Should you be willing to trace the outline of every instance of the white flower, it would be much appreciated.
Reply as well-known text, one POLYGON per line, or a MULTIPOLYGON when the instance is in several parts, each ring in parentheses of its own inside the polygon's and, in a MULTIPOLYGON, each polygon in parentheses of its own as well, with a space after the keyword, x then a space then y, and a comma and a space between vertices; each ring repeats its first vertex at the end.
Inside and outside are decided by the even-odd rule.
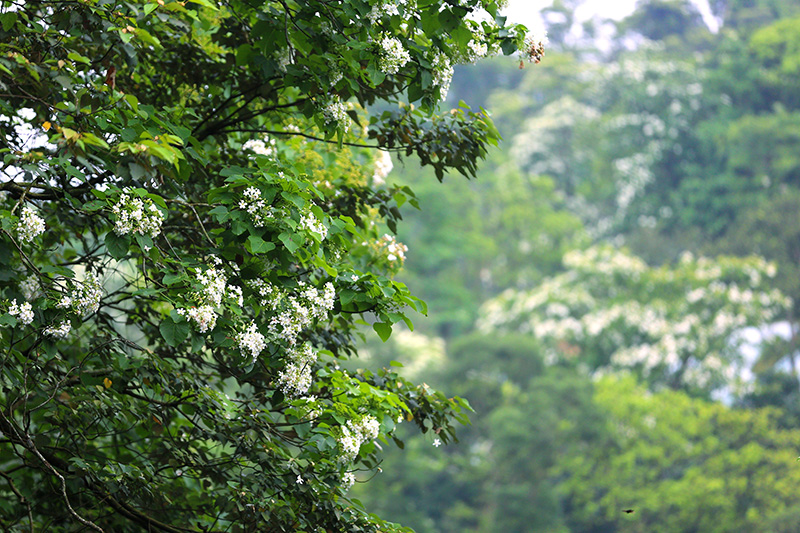
POLYGON ((342 477, 341 485, 343 490, 347 491, 355 484, 356 480, 354 473, 350 472, 345 472, 342 477))
POLYGON ((287 355, 290 362, 286 366, 279 374, 278 378, 280 387, 284 394, 291 397, 296 397, 301 396, 307 393, 312 383, 312 368, 317 359, 317 355, 307 343, 296 349, 291 349, 287 351, 287 355))
POLYGON ((298 475, 296 479, 296 483, 300 485, 304 484, 304 480, 301 475, 298 475))
POLYGON ((18 305, 16 299, 14 299, 11 304, 8 313, 13 316, 17 317, 18 321, 24 325, 28 325, 34 320, 34 315, 31 304, 27 302, 18 305))
POLYGON ((63 339, 67 337, 71 330, 71 325, 69 321, 63 321, 57 325, 46 328, 43 333, 46 336, 63 339))
POLYGON ((335 65, 331 65, 329 69, 328 74, 329 79, 331 88, 335 87, 338 82, 343 78, 342 70, 335 65))
POLYGON ((132 233, 149 236, 154 238, 160 234, 164 216, 150 198, 142 198, 134 195, 130 189, 124 189, 117 203, 111 208, 116 217, 114 232, 118 235, 126 235, 132 233))
POLYGON ((441 446, 442 443, 440 439, 439 438, 435 438, 432 444, 434 447, 438 447, 441 446))
MULTIPOLYGON (((201 271, 196 271, 196 278, 203 287, 200 296, 204 303, 216 307, 221 305, 223 298, 226 294, 227 279, 223 270, 212 267, 201 271)), ((219 262, 219 258, 212 258, 212 262, 219 262)))
POLYGON ((83 282, 77 282, 73 290, 68 294, 64 294, 56 305, 56 308, 63 309, 70 309, 76 314, 81 316, 94 313, 99 307, 99 303, 103 295, 102 283, 91 273, 88 272, 83 282))
POLYGON ((200 333, 205 333, 213 329, 216 324, 217 315, 213 307, 204 304, 203 306, 186 309, 178 309, 177 312, 183 316, 195 322, 200 333))
POLYGON ((227 285, 227 292, 225 296, 226 300, 234 303, 240 307, 243 305, 243 297, 242 288, 238 286, 232 285, 227 285))
POLYGON ((252 139, 245 142, 242 148, 251 150, 259 155, 268 156, 274 156, 276 152, 276 141, 266 136, 266 141, 259 139, 252 139))
POLYGON ((411 60, 410 56, 408 52, 397 38, 385 36, 379 42, 380 49, 379 54, 379 67, 381 71, 388 75, 395 74, 411 60))
POLYGON ((432 84, 440 88, 440 99, 445 100, 448 93, 454 72, 454 70, 447 55, 441 52, 436 52, 431 62, 432 64, 432 84))
POLYGON ((487 44, 473 39, 468 43, 469 55, 468 57, 469 61, 473 63, 477 61, 477 60, 486 56, 488 52, 487 44))
POLYGON ((40 294, 40 286, 38 278, 35 274, 31 274, 31 275, 21 281, 19 287, 24 297, 27 301, 31 301, 37 298, 40 294))
POLYGON ((397 0, 391 0, 389 1, 381 1, 375 4, 367 17, 372 25, 374 25, 382 19, 392 16, 399 15, 397 0))
POLYGON ((383 185, 385 183, 385 179, 393 168, 392 158, 388 151, 380 150, 378 152, 378 157, 375 162, 373 177, 373 184, 377 186, 383 185))
POLYGON ((23 207, 20 219, 17 225, 17 233, 21 243, 25 244, 30 242, 36 237, 44 232, 46 228, 44 221, 41 217, 39 217, 31 207, 27 205, 23 207))
POLYGON ((340 426, 341 433, 337 440, 340 450, 340 454, 337 460, 341 463, 348 463, 353 461, 356 457, 360 449, 361 442, 358 437, 354 435, 346 426, 340 426))
POLYGON ((408 250, 407 246, 399 242, 391 235, 386 234, 378 241, 378 245, 386 255, 386 258, 391 262, 397 262, 402 265, 405 259, 405 254, 408 250))
POLYGON ((370 415, 365 415, 357 420, 349 420, 346 425, 340 427, 341 434, 337 440, 340 448, 339 462, 343 463, 347 463, 355 459, 358 454, 362 443, 374 440, 379 435, 380 425, 376 419, 370 415))
POLYGON ((261 279, 246 280, 246 283, 250 289, 257 293, 260 298, 259 305, 273 309, 273 310, 277 308, 283 296, 283 295, 279 289, 273 285, 261 279))
POLYGON ((262 227, 267 225, 268 221, 275 219, 275 210, 265 202, 259 189, 251 186, 246 189, 243 193, 243 199, 239 201, 238 207, 248 213, 256 227, 262 227))
POLYGON ((248 352, 252 357, 253 363, 258 357, 262 350, 263 351, 266 346, 266 340, 263 334, 258 331, 256 324, 253 321, 248 328, 237 336, 236 340, 242 353, 248 352))
POLYGON ((356 421, 352 420, 348 421, 347 425, 354 433, 358 435, 362 442, 367 442, 376 439, 379 433, 380 427, 379 423, 372 415, 366 415, 356 421))
POLYGON ((89 272, 83 282, 79 283, 72 293, 71 300, 71 306, 75 313, 82 316, 96 312, 99 307, 99 303, 103 295, 102 283, 92 274, 89 272))
POLYGON ((325 286, 322 292, 312 287, 307 287, 304 282, 300 282, 300 295, 286 297, 286 307, 271 319, 268 327, 270 334, 284 341, 290 345, 294 345, 300 332, 311 325, 314 319, 326 320, 329 311, 333 308, 335 297, 335 291, 333 286, 329 281, 325 286))
POLYGON ((318 235, 321 241, 325 239, 328 231, 324 224, 315 217, 311 212, 306 215, 302 216, 299 226, 301 229, 312 232, 318 235))
POLYGON ((327 104, 322 110, 325 125, 326 124, 333 124, 335 127, 340 128, 345 132, 348 132, 350 123, 345 104, 344 104, 337 97, 327 104))

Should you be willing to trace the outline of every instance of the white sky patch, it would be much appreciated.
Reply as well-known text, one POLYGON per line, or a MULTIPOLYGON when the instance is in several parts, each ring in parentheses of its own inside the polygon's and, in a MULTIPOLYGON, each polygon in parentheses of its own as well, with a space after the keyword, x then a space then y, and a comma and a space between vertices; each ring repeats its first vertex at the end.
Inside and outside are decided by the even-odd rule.
MULTIPOLYGON (((637 0, 616 0, 612 2, 605 0, 584 0, 575 12, 575 17, 578 24, 594 18, 620 20, 631 14, 634 10, 637 0)), ((544 29, 544 24, 540 13, 542 9, 552 5, 552 0, 509 0, 508 5, 503 14, 508 16, 510 22, 520 23, 532 30, 538 31, 544 29)), ((701 14, 705 23, 713 33, 719 30, 719 21, 715 19, 711 13, 708 0, 693 0, 701 14)))

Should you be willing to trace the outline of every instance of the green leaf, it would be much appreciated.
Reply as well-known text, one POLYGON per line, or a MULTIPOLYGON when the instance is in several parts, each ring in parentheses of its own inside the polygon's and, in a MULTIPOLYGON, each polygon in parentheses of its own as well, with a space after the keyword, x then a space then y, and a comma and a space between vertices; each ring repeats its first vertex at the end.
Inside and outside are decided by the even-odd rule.
POLYGON ((111 256, 116 259, 122 259, 127 255, 131 242, 130 237, 126 235, 120 236, 113 231, 106 233, 105 242, 108 251, 111 256))
POLYGON ((383 342, 387 341, 391 335, 392 331, 392 325, 388 323, 379 322, 375 322, 372 326, 383 342))
POLYGON ((0 22, 4 31, 9 32, 13 27, 16 23, 17 19, 17 14, 14 12, 7 12, 0 15, 0 22))
POLYGON ((66 267, 57 265, 46 265, 41 270, 42 273, 52 273, 61 276, 69 278, 74 278, 74 272, 66 267))
POLYGON ((187 279, 186 273, 169 273, 165 274, 162 280, 162 284, 169 286, 173 285, 183 280, 187 279))
POLYGON ((299 235, 286 233, 281 233, 279 236, 279 240, 283 243, 290 253, 294 253, 301 246, 302 242, 297 242, 299 241, 298 237, 300 237, 299 235))
POLYGON ((106 203, 102 201, 98 200, 93 200, 85 203, 83 206, 84 211, 92 212, 100 210, 106 207, 106 203))
POLYGON ((159 330, 162 336, 169 346, 175 347, 185 340, 188 336, 191 328, 187 322, 182 322, 176 323, 171 316, 169 316, 163 320, 159 326, 159 330))
POLYGON ((341 305, 345 306, 352 302, 358 293, 350 289, 343 289, 338 294, 341 304, 341 305))
POLYGON ((138 233, 134 235, 137 243, 142 250, 148 250, 153 247, 153 242, 152 238, 148 235, 143 235, 138 233))
POLYGON ((73 61, 83 63, 88 65, 92 62, 87 58, 76 52, 71 52, 67 54, 68 59, 69 59, 73 61))
POLYGON ((229 212, 226 206, 220 205, 209 211, 209 214, 213 215, 219 223, 223 223, 227 221, 230 217, 229 212))
POLYGON ((247 243, 250 249, 251 253, 256 254, 265 253, 274 249, 275 248, 275 244, 269 241, 265 241, 260 237, 256 235, 250 235, 248 238, 247 243))

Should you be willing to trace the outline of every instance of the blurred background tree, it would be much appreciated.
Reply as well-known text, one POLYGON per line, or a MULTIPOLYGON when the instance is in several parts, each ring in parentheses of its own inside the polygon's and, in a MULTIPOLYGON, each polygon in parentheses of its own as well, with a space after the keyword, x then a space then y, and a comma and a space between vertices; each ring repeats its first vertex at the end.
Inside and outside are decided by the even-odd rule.
MULTIPOLYGON (((800 521, 800 499, 797 495, 800 410, 798 362, 800 207, 797 62, 800 2, 737 0, 710 2, 713 32, 692 1, 639 1, 634 12, 622 21, 578 20, 579 2, 555 1, 542 12, 552 45, 539 69, 512 72, 488 59, 455 74, 452 93, 467 98, 473 88, 491 107, 504 141, 476 180, 445 192, 434 185, 418 187, 420 204, 442 207, 407 213, 408 260, 401 275, 430 305, 431 317, 419 325, 414 346, 435 346, 436 350, 397 349, 402 339, 370 347, 371 363, 381 366, 396 358, 414 373, 428 367, 430 383, 469 399, 476 412, 459 443, 437 448, 432 436, 407 441, 406 454, 388 453, 376 483, 355 489, 362 499, 424 532, 563 531, 794 531, 800 521), (706 366, 708 381, 692 382, 706 366)), ((399 183, 422 184, 425 175, 408 159, 389 177, 399 183)))

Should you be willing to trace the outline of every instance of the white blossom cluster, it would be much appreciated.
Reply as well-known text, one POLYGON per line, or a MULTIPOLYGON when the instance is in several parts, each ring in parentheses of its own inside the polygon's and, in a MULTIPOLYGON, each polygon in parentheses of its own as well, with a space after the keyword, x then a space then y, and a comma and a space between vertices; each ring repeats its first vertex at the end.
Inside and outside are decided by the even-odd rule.
POLYGON ((209 260, 214 266, 196 272, 196 279, 201 284, 202 288, 198 296, 203 303, 215 307, 219 307, 223 301, 227 301, 239 306, 243 305, 242 291, 241 287, 231 285, 227 283, 227 277, 224 271, 221 267, 222 263, 219 258, 213 257, 209 260))
POLYGON ((359 452, 362 444, 374 440, 379 435, 380 425, 376 419, 370 415, 365 415, 356 420, 349 420, 346 425, 340 427, 340 435, 337 439, 340 448, 339 463, 350 463, 355 459, 359 452))
POLYGON ((328 229, 313 213, 309 212, 301 217, 299 228, 306 231, 309 231, 319 236, 321 242, 323 240, 327 237, 328 229))
POLYGON ((380 424, 372 415, 366 415, 356 420, 348 420, 347 425, 354 433, 358 435, 362 442, 372 441, 378 437, 380 429, 380 424))
POLYGON ((32 306, 28 301, 21 304, 18 304, 15 298, 11 303, 8 312, 11 315, 16 317, 21 324, 28 325, 33 321, 34 317, 32 306))
POLYGON ((327 318, 329 311, 333 308, 335 297, 335 291, 333 285, 328 281, 321 292, 313 287, 308 287, 304 283, 300 283, 300 294, 288 296, 284 299, 285 308, 280 312, 271 318, 268 326, 270 335, 277 339, 281 340, 291 346, 295 344, 300 333, 312 324, 313 320, 317 319, 321 320, 327 318))
POLYGON ((313 366, 317 360, 317 355, 308 343, 306 343, 296 348, 290 348, 287 352, 287 356, 288 362, 283 370, 281 370, 278 377, 279 387, 286 396, 291 397, 297 397, 307 393, 312 383, 312 374, 313 366))
POLYGON ((276 155, 277 145, 275 139, 268 138, 267 136, 266 141, 261 139, 253 139, 249 140, 243 144, 242 148, 250 150, 257 154, 270 157, 276 155))
POLYGON ((254 291, 259 297, 259 305, 263 307, 267 307, 274 310, 278 307, 283 296, 282 292, 275 286, 270 283, 259 278, 246 281, 246 283, 250 289, 254 291))
POLYGON ((254 363, 259 355, 266 347, 266 339, 264 335, 259 332, 256 323, 252 322, 245 331, 239 333, 236 338, 236 341, 242 353, 251 356, 254 363))
POLYGON ((216 324, 217 314, 214 308, 209 305, 202 305, 198 307, 176 309, 178 314, 185 317, 188 321, 194 321, 199 332, 204 333, 213 330, 216 324))
POLYGON ((150 198, 142 198, 134 195, 129 189, 125 189, 116 204, 111 208, 116 218, 114 230, 117 235, 137 234, 148 235, 153 239, 160 234, 164 216, 150 198))
POLYGON ((343 78, 343 74, 342 70, 338 66, 334 64, 335 65, 331 65, 328 71, 328 75, 330 86, 331 88, 335 87, 338 83, 343 78))
POLYGON ((467 44, 468 52, 466 59, 466 62, 471 63, 475 63, 480 59, 486 57, 488 53, 488 48, 487 44, 478 39, 479 40, 473 39, 467 44))
POLYGON ((341 486, 344 491, 348 491, 355 484, 356 480, 355 474, 349 471, 342 474, 341 486))
POLYGON ((323 119, 325 124, 332 124, 345 132, 349 131, 350 121, 347 112, 347 106, 336 97, 336 98, 330 101, 322 110, 323 119))
POLYGON ((178 313, 194 324, 200 333, 207 333, 215 328, 218 316, 218 310, 224 303, 231 304, 241 307, 243 303, 243 293, 241 287, 228 283, 227 277, 222 266, 222 262, 218 257, 210 256, 209 261, 210 265, 203 269, 198 269, 195 273, 195 277, 200 285, 200 290, 194 293, 194 297, 197 301, 198 305, 187 308, 176 309, 178 313))
POLYGON ((386 234, 378 240, 378 244, 383 253, 385 253, 388 261, 402 265, 405 259, 405 254, 408 250, 408 247, 402 243, 396 240, 394 236, 386 234))
POLYGON ((441 52, 435 52, 431 61, 432 69, 432 81, 433 85, 439 87, 441 101, 445 100, 449 91, 454 71, 448 56, 441 52))
POLYGON ((82 316, 96 312, 99 307, 99 303, 103 295, 103 290, 101 282, 91 273, 88 272, 83 282, 76 282, 75 288, 67 295, 63 295, 55 307, 61 309, 70 309, 77 315, 82 316))
POLYGON ((31 207, 26 205, 22 209, 21 215, 16 228, 17 234, 22 244, 30 243, 33 239, 44 232, 46 228, 44 220, 36 214, 36 213, 31 207))
POLYGON ((239 202, 238 207, 249 214, 253 223, 257 227, 265 227, 269 221, 274 219, 274 209, 267 205, 266 201, 262 198, 262 194, 261 190, 255 187, 248 187, 243 193, 243 197, 239 202))
POLYGON ((619 251, 611 247, 592 247, 586 250, 573 250, 564 255, 563 262, 566 267, 581 271, 607 275, 620 274, 635 276, 639 275, 648 268, 645 262, 637 257, 619 251))
POLYGON ((20 282, 19 288, 25 300, 32 301, 41 295, 41 287, 37 275, 32 274, 20 282))
POLYGON ((384 36, 379 42, 379 67, 382 72, 389 75, 395 74, 409 62, 411 58, 409 53, 404 47, 400 40, 394 37, 384 36))
POLYGON ((379 186, 384 184, 386 178, 393 168, 393 164, 391 154, 387 151, 383 150, 379 150, 378 155, 375 161, 374 171, 372 179, 375 186, 379 186))
POLYGON ((46 336, 62 339, 67 337, 71 330, 71 326, 70 322, 65 320, 56 325, 51 326, 46 328, 43 333, 46 336))
POLYGON ((367 19, 369 20, 371 25, 376 25, 381 19, 399 15, 398 4, 406 4, 406 0, 378 0, 367 15, 367 19))
POLYGON ((745 328, 771 322, 793 303, 778 291, 760 286, 761 280, 774 272, 770 264, 760 259, 720 258, 713 262, 708 259, 685 256, 675 269, 649 269, 637 258, 613 249, 590 249, 565 255, 564 263, 572 270, 543 282, 539 288, 524 292, 508 291, 485 306, 478 326, 485 331, 511 329, 531 334, 547 343, 552 348, 547 357, 552 361, 589 352, 593 358, 609 361, 608 368, 634 368, 644 376, 658 379, 683 369, 682 380, 696 386, 720 384, 735 371, 741 360, 739 333, 745 328))
POLYGON ((355 460, 360 450, 361 442, 358 437, 346 426, 340 426, 340 434, 337 439, 338 444, 340 451, 338 458, 338 462, 345 464, 350 463, 355 460))

